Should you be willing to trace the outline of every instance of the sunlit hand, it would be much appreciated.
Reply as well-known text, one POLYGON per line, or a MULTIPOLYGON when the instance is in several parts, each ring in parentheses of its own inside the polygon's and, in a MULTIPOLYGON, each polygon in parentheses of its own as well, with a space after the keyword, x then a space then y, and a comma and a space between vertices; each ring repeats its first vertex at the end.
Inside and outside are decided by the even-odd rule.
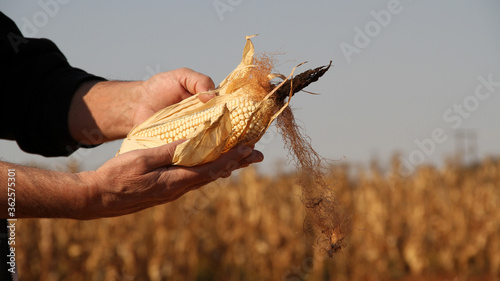
MULTIPOLYGON (((158 111, 166 107, 174 104, 195 94, 215 89, 214 83, 210 77, 187 68, 181 68, 172 71, 160 73, 153 76, 141 85, 142 93, 137 103, 136 111, 134 117, 134 123, 139 124, 158 111)), ((207 102, 215 95, 211 95, 200 95, 199 97, 202 102, 207 102)))
MULTIPOLYGON (((157 74, 145 81, 126 82, 122 81, 89 81, 81 85, 74 96, 70 106, 68 117, 69 129, 72 137, 79 142, 85 144, 99 144, 107 141, 124 138, 133 127, 141 123, 156 112, 189 97, 194 94, 214 89, 214 82, 207 76, 187 68, 183 68, 157 74)), ((200 95, 200 100, 205 103, 214 95, 200 95)))
POLYGON ((175 200, 187 192, 198 188, 221 177, 229 177, 232 171, 263 160, 263 154, 249 147, 239 146, 234 148, 212 162, 193 167, 171 166, 175 148, 183 140, 155 148, 131 151, 111 159, 94 172, 81 172, 81 177, 89 188, 89 197, 86 212, 81 215, 83 219, 124 215, 157 205, 175 200))

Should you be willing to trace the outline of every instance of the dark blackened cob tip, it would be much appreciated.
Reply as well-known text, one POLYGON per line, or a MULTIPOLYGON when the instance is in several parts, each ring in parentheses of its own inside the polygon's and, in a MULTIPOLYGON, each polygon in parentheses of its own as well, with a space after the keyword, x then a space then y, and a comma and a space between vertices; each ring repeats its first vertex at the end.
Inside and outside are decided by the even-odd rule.
MULTIPOLYGON (((283 85, 276 91, 277 103, 282 104, 286 98, 290 96, 290 90, 292 93, 292 95, 302 90, 312 83, 315 82, 327 72, 332 65, 332 61, 327 65, 321 66, 314 69, 310 69, 301 73, 297 75, 291 79, 287 79, 283 85)), ((273 85, 274 88, 278 85, 273 85)))

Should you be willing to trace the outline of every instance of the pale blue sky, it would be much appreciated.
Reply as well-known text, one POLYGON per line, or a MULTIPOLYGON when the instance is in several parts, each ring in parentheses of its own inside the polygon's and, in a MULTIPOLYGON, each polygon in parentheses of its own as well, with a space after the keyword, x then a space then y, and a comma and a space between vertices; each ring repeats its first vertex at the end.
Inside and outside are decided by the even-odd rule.
MULTIPOLYGON (((305 126, 314 146, 323 156, 348 162, 366 163, 374 157, 386 164, 395 151, 402 151, 402 157, 410 161, 411 152, 422 151, 414 141, 430 138, 434 129, 442 129, 447 140, 436 144, 435 151, 424 157, 426 162, 437 163, 454 151, 453 135, 459 129, 474 129, 478 137, 479 156, 492 155, 500 156, 500 86, 493 86, 494 92, 482 101, 474 97, 475 90, 480 84, 479 75, 500 82, 500 1, 493 0, 475 1, 347 1, 251 1, 247 0, 189 1, 70 1, 64 5, 52 0, 36 1, 2 1, 0 9, 30 35, 49 38, 57 44, 72 65, 109 79, 130 80, 144 79, 154 72, 189 67, 212 77, 217 85, 240 61, 245 35, 260 33, 253 41, 257 51, 280 51, 278 71, 286 75, 298 62, 309 61, 299 71, 333 62, 335 66, 318 82, 309 87, 309 91, 321 93, 318 97, 299 92, 292 101, 296 116, 305 126), (378 13, 391 14, 390 20, 382 25, 376 21, 372 12, 378 13), (348 60, 341 47, 348 44, 359 49, 348 60), (469 101, 464 117, 454 112, 454 104, 461 104, 469 101), (358 29, 373 36, 362 47, 358 29), (230 8, 224 12, 215 8, 225 6, 230 8), (448 111, 448 120, 442 117, 448 111), (457 118, 463 122, 457 127, 457 118), (47 7, 39 3, 51 3, 47 7)), ((114 155, 121 142, 113 142, 92 150, 79 152, 73 158, 81 161, 84 169, 94 169, 114 155)), ((12 142, 0 141, 0 156, 5 160, 19 163, 36 162, 48 163, 53 168, 67 160, 59 158, 46 160, 42 157, 21 153, 12 142)), ((286 157, 280 138, 273 128, 259 145, 267 158, 260 168, 274 167, 275 162, 286 157)), ((480 92, 485 94, 489 91, 484 86, 480 92)))

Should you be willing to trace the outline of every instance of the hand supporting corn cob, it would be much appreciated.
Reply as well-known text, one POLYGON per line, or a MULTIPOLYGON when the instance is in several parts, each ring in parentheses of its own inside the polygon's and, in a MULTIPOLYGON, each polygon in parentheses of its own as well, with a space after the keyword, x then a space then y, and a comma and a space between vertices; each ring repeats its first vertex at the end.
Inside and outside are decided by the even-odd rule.
POLYGON ((289 99, 285 102, 286 98, 291 96, 319 78, 329 69, 330 65, 306 71, 292 79, 288 79, 282 75, 271 73, 272 66, 268 63, 254 60, 254 48, 251 40, 252 36, 247 36, 242 60, 238 67, 225 78, 214 92, 216 96, 205 104, 199 100, 198 96, 207 93, 200 93, 159 111, 143 123, 137 126, 130 132, 120 148, 118 154, 137 149, 143 149, 163 145, 181 139, 189 139, 177 146, 172 164, 184 166, 194 166, 215 160, 222 154, 238 144, 253 145, 261 138, 274 119, 288 106, 289 99), (276 78, 284 79, 278 85, 271 82, 276 78))

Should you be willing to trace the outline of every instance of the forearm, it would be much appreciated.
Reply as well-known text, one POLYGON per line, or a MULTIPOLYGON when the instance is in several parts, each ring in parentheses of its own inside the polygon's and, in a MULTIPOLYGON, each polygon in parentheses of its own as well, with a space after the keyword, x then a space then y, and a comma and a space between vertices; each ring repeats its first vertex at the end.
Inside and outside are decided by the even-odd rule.
POLYGON ((0 161, 0 218, 58 218, 91 219, 124 215, 139 211, 156 205, 174 201, 185 193, 198 188, 221 177, 227 177, 235 170, 263 160, 263 154, 248 147, 239 146, 230 150, 214 161, 197 166, 191 167, 172 166, 172 161, 177 145, 184 141, 180 140, 175 142, 154 148, 137 150, 122 154, 109 160, 96 171, 82 172, 77 174, 58 172, 22 166, 0 161), (9 205, 9 198, 15 197, 15 206, 9 205), (15 212, 15 216, 10 216, 10 212, 15 212))
POLYGON ((0 161, 0 182, 1 190, 0 195, 1 207, 0 214, 3 219, 9 217, 8 208, 13 206, 8 206, 8 195, 15 194, 15 218, 67 218, 84 219, 85 210, 88 205, 89 197, 89 189, 85 182, 82 181, 79 174, 67 173, 45 170, 17 165, 0 161), (9 175, 9 170, 14 172, 9 175))
POLYGON ((125 137, 128 132, 133 128, 134 124, 133 119, 138 102, 141 97, 140 86, 143 81, 130 82, 114 81, 90 81, 81 85, 73 97, 68 116, 68 124, 72 137, 79 142, 85 144, 97 144, 125 137))

